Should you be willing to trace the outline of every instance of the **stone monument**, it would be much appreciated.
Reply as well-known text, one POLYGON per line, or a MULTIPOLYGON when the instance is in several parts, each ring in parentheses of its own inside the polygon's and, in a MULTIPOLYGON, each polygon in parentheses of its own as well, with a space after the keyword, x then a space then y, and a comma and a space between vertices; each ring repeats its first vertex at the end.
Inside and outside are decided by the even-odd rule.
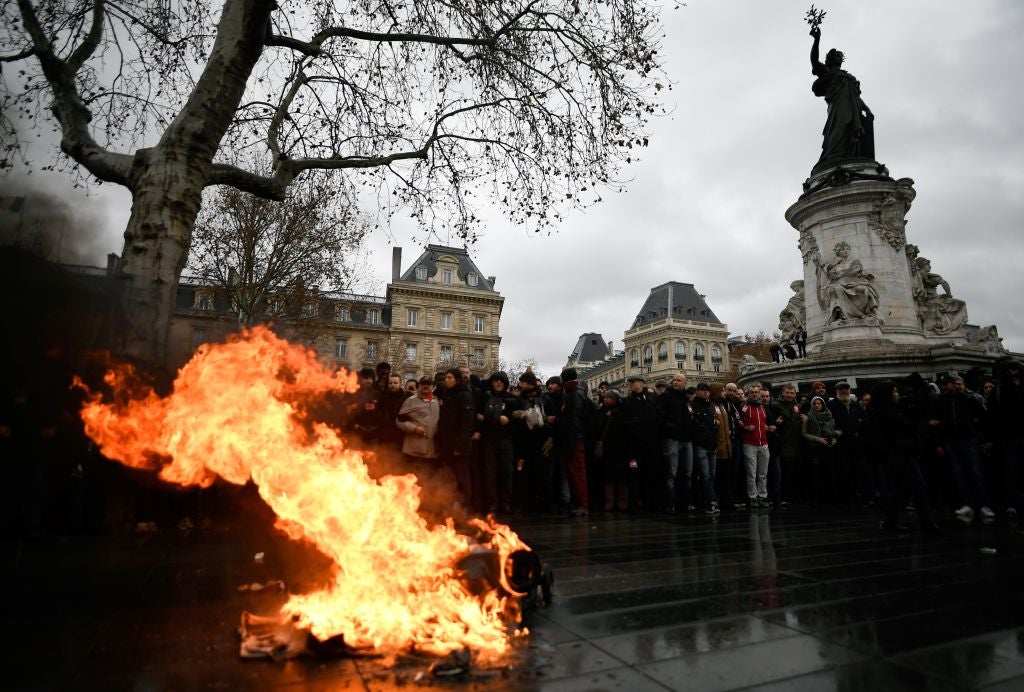
POLYGON ((822 63, 818 58, 823 12, 812 9, 808 15, 813 40, 810 55, 813 94, 824 98, 827 108, 820 156, 803 185, 803 195, 786 211, 786 219, 798 233, 798 245, 803 261, 803 278, 790 284, 794 294, 778 317, 782 342, 793 343, 805 332, 807 357, 778 364, 743 362, 740 383, 759 379, 800 384, 816 380, 896 378, 914 372, 927 376, 991 366, 992 360, 1006 353, 995 327, 970 327, 965 302, 953 297, 949 284, 907 239, 906 217, 917 195, 912 178, 892 178, 886 166, 874 159, 874 115, 864 102, 858 80, 843 69, 844 53, 832 48, 822 63))

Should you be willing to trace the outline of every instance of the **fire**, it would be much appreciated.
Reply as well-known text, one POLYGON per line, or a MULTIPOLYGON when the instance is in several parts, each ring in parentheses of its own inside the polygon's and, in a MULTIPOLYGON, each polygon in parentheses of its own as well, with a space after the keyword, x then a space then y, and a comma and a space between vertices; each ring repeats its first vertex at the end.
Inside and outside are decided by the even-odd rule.
MULTIPOLYGON (((130 367, 109 370, 105 380, 115 394, 111 403, 92 392, 81 413, 89 436, 100 445, 105 456, 133 467, 158 470, 160 479, 183 485, 209 486, 217 477, 239 485, 252 479, 260 494, 277 515, 277 527, 296 540, 309 540, 334 563, 331 584, 323 591, 291 596, 282 611, 322 640, 341 634, 350 646, 371 646, 382 653, 413 649, 442 655, 468 646, 487 659, 508 650, 511 624, 520 619, 515 599, 495 589, 482 595, 471 595, 456 575, 454 563, 480 544, 456 531, 453 520, 432 527, 417 513, 421 491, 413 475, 392 475, 373 480, 359 452, 349 448, 334 429, 323 424, 303 425, 300 408, 313 394, 356 391, 356 376, 350 372, 331 373, 320 364, 312 351, 286 342, 264 328, 254 328, 222 344, 203 346, 179 372, 171 395, 164 398, 137 386, 130 367)), ((508 526, 473 519, 473 526, 502 559, 525 546, 508 526)))

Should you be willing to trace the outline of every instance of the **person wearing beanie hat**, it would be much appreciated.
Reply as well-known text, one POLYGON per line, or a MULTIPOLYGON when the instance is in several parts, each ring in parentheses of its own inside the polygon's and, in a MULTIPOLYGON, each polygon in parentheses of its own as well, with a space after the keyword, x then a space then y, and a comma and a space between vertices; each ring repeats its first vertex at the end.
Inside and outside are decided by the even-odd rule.
POLYGON ((507 374, 497 370, 488 379, 489 393, 482 410, 483 419, 480 423, 482 459, 482 492, 485 510, 488 514, 498 512, 509 514, 513 511, 514 505, 522 499, 514 497, 515 471, 513 413, 521 409, 521 401, 509 392, 509 380, 507 374))
POLYGON ((531 370, 527 370, 519 376, 519 382, 525 382, 532 386, 536 386, 538 383, 538 379, 535 374, 531 370))
POLYGON ((578 374, 576 368, 567 368, 562 371, 560 376, 564 386, 566 384, 569 382, 574 381, 578 379, 578 374))

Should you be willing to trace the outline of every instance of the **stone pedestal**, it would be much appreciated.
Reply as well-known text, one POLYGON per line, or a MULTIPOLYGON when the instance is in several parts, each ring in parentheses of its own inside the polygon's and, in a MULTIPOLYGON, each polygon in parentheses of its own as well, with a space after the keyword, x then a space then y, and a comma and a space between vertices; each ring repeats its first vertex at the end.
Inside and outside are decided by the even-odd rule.
POLYGON ((883 166, 874 162, 858 162, 816 173, 805 184, 806 193, 786 211, 786 219, 800 234, 799 245, 803 259, 804 288, 808 353, 826 352, 851 341, 925 346, 927 340, 915 300, 915 277, 906 250, 905 217, 916 195, 911 178, 892 180, 883 166))

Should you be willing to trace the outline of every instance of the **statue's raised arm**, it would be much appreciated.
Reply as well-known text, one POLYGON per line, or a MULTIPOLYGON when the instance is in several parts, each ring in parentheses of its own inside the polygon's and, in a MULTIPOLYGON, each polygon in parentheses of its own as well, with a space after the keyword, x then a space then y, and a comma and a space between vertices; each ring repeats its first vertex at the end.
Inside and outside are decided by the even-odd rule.
POLYGON ((810 29, 810 34, 813 38, 813 41, 810 52, 810 59, 812 70, 812 74, 817 75, 823 74, 825 70, 825 65, 820 62, 820 40, 821 32, 820 27, 815 26, 810 29))

